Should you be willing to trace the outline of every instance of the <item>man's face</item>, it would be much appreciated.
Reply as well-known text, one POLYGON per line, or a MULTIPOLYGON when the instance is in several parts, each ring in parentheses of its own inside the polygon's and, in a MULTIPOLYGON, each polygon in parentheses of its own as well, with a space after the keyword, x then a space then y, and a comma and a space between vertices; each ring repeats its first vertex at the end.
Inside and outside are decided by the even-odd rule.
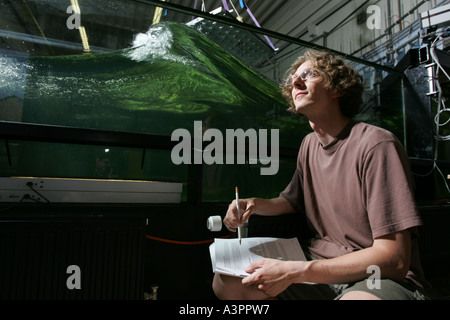
POLYGON ((318 73, 314 71, 313 65, 311 61, 306 61, 298 68, 295 74, 297 76, 293 82, 292 91, 292 97, 295 107, 296 113, 305 115, 307 117, 313 113, 325 107, 330 96, 328 91, 323 84, 323 80, 318 73))

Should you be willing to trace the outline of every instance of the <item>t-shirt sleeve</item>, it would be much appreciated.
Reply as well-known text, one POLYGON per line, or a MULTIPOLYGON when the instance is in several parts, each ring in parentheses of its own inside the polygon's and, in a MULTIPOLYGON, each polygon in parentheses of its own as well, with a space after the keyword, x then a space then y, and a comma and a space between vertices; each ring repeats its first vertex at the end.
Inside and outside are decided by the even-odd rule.
POLYGON ((290 182, 284 190, 280 193, 280 197, 282 197, 286 199, 291 205, 295 210, 297 212, 304 212, 304 204, 303 193, 299 177, 299 173, 298 170, 296 170, 290 182))
POLYGON ((369 151, 365 160, 363 179, 362 183, 364 200, 366 206, 371 227, 374 239, 388 234, 401 231, 418 226, 422 224, 420 216, 414 199, 413 182, 409 167, 409 161, 405 151, 398 140, 395 139, 382 142, 375 146, 369 151))

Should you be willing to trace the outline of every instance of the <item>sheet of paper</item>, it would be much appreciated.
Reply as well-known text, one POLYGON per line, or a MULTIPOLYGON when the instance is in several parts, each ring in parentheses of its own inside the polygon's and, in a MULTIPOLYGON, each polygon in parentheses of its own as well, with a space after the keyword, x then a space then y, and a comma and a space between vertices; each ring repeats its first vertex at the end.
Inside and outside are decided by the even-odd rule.
POLYGON ((275 238, 243 238, 241 246, 238 239, 215 239, 215 241, 210 247, 210 251, 213 268, 213 272, 241 277, 246 277, 248 274, 244 271, 251 263, 263 258, 269 258, 290 261, 306 260, 305 256, 296 238, 287 239, 275 238))

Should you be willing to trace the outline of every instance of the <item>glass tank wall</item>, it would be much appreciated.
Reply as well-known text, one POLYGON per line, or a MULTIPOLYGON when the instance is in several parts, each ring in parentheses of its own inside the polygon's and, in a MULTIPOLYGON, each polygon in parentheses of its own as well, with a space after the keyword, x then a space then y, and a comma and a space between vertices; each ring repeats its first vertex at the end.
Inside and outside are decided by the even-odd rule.
MULTIPOLYGON (((308 47, 284 38, 277 41, 278 47, 289 48, 281 53, 273 48, 269 37, 219 21, 197 18, 191 14, 162 9, 159 17, 157 8, 143 1, 31 0, 20 2, 0 0, 0 120, 9 123, 30 124, 166 136, 171 136, 177 129, 205 141, 200 147, 204 155, 214 140, 208 141, 203 134, 209 129, 216 129, 214 137, 226 139, 227 129, 252 134, 264 152, 251 153, 249 144, 244 153, 244 162, 238 164, 237 155, 232 162, 225 154, 208 153, 223 162, 201 163, 202 201, 228 201, 233 198, 235 185, 239 186, 242 197, 251 196, 271 197, 277 195, 288 184, 295 167, 296 151, 304 136, 312 131, 301 117, 290 114, 279 90, 279 84, 288 66, 308 47), (279 156, 271 158, 271 138, 275 138, 275 131, 280 134, 273 144, 278 146, 279 156), (261 169, 276 166, 276 174, 263 175, 261 169), (153 17, 161 19, 153 25, 153 17)), ((188 184, 190 164, 177 164, 170 149, 163 150, 118 146, 80 144, 16 139, 0 138, 0 176, 22 176, 68 178, 139 180, 175 181, 188 184)), ((394 132, 401 140, 405 141, 404 116, 401 80, 390 83, 389 95, 380 95, 380 84, 389 74, 389 70, 350 58, 349 63, 360 71, 365 81, 365 102, 358 119, 384 127, 394 132)), ((196 151, 194 142, 189 141, 192 162, 196 151)), ((216 15, 228 18, 223 12, 216 15)))

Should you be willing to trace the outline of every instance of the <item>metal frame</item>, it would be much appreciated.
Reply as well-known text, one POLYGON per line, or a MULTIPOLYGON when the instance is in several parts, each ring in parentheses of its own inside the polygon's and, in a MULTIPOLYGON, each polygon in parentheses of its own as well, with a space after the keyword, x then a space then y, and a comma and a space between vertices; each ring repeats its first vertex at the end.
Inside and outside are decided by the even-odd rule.
POLYGON ((338 51, 314 44, 276 32, 266 29, 240 22, 237 20, 227 18, 222 16, 216 15, 168 2, 164 2, 157 0, 131 0, 139 3, 161 7, 189 15, 193 15, 239 28, 245 30, 272 37, 309 48, 331 52, 341 56, 351 61, 359 63, 379 69, 393 73, 401 73, 393 68, 392 68, 349 55, 338 51))

